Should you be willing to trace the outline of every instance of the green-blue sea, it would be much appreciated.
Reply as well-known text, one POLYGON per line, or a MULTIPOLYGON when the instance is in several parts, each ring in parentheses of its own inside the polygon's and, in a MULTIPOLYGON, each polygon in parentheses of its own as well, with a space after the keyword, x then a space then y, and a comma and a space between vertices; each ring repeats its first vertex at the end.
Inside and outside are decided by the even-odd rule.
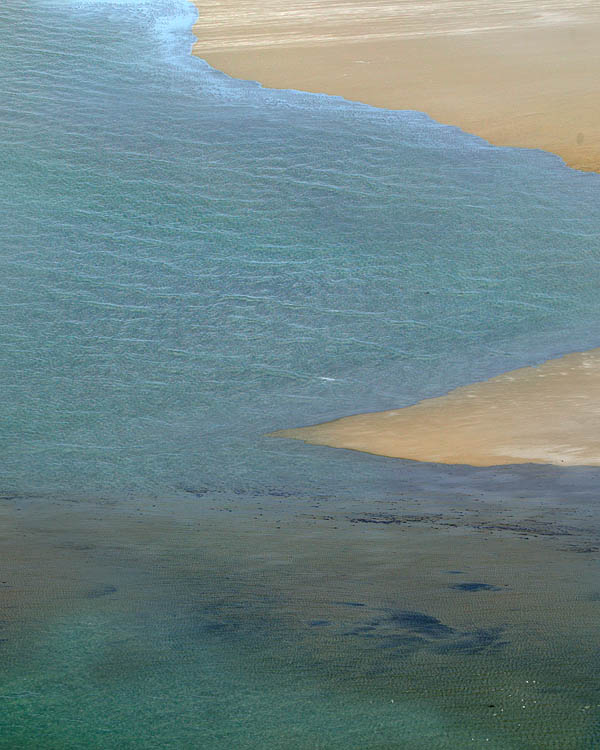
POLYGON ((4 0, 0 9, 0 366, 1 380, 0 749, 185 748, 257 750, 585 749, 600 748, 600 620, 598 470, 532 466, 473 469, 395 460, 264 437, 273 430, 402 406, 464 384, 600 343, 600 175, 574 171, 548 152, 498 147, 416 112, 391 112, 329 96, 274 90, 230 78, 190 54, 196 10, 187 0, 4 0))

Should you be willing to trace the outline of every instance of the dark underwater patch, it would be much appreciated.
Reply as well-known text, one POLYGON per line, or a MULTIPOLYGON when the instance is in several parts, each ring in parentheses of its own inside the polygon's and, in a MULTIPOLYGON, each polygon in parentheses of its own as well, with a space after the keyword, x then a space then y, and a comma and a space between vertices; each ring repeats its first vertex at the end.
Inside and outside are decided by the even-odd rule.
POLYGON ((115 586, 111 585, 108 585, 94 589, 93 589, 87 593, 86 597, 89 599, 93 599, 102 597, 107 596, 114 593, 118 590, 115 586))
POLYGON ((496 650, 509 642, 501 640, 501 628, 491 628, 489 629, 479 629, 475 631, 459 633, 456 638, 451 639, 438 646, 437 649, 440 653, 452 653, 477 654, 485 651, 496 650))
POLYGON ((439 619, 423 613, 415 611, 402 611, 396 612, 389 616, 389 621, 400 628, 419 634, 434 638, 449 636, 454 632, 452 628, 442 623, 439 619))
POLYGON ((463 591, 467 591, 471 592, 476 591, 498 591, 502 589, 494 585, 481 582, 462 582, 464 583, 454 584, 450 588, 463 591))
POLYGON ((458 630, 444 623, 439 619, 423 612, 406 610, 408 611, 393 611, 386 616, 359 624, 342 635, 371 640, 379 648, 392 650, 399 658, 421 650, 426 649, 442 654, 474 654, 497 649, 506 645, 508 641, 502 640, 502 628, 482 628, 470 631, 458 630))
POLYGON ((378 648, 393 649, 402 654, 407 654, 419 650, 427 645, 427 640, 420 636, 405 634, 382 636, 378 648))
POLYGON ((346 636, 350 636, 352 635, 361 637, 366 638, 372 637, 374 631, 376 631, 376 624, 364 624, 356 627, 342 633, 342 635, 346 636))
POLYGON ((177 485, 177 489, 192 495, 199 498, 202 498, 211 491, 207 488, 203 487, 198 487, 198 488, 181 485, 177 485))

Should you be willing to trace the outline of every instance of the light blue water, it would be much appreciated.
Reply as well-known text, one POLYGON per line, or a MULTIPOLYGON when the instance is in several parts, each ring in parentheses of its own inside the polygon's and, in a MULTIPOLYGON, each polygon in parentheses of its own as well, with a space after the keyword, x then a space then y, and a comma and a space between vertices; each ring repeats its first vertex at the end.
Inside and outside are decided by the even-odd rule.
POLYGON ((412 112, 393 113, 322 96, 263 90, 256 84, 233 81, 189 55, 194 8, 183 0, 126 1, 7 0, 0 11, 0 70, 2 77, 0 203, 3 414, 2 418, 3 490, 18 492, 145 492, 162 495, 179 486, 241 488, 289 487, 326 490, 390 481, 397 469, 382 460, 337 452, 332 473, 330 452, 261 437, 269 431, 358 412, 401 406, 507 369, 598 344, 599 306, 600 177, 568 170, 557 157, 540 152, 493 148, 481 140, 412 112))

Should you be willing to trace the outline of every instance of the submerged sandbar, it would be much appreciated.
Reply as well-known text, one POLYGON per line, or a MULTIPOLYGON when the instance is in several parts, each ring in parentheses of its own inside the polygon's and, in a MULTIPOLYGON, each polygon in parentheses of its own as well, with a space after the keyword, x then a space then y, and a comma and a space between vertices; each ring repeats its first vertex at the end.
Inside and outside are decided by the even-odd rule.
POLYGON ((209 3, 193 0, 200 14, 194 29, 197 40, 194 53, 233 77, 258 81, 265 86, 337 95, 388 109, 423 111, 441 123, 451 124, 482 137, 496 145, 539 148, 558 154, 572 167, 600 172, 600 5, 582 1, 552 0, 541 5, 533 0, 515 0, 511 2, 434 2, 331 0, 250 3, 246 0, 221 0, 209 3))
POLYGON ((524 463, 600 466, 600 348, 585 352, 569 354, 536 366, 514 370, 485 381, 458 388, 443 396, 424 400, 406 408, 351 416, 312 426, 278 431, 270 436, 297 439, 313 444, 357 450, 385 456, 429 462, 483 466, 524 463))

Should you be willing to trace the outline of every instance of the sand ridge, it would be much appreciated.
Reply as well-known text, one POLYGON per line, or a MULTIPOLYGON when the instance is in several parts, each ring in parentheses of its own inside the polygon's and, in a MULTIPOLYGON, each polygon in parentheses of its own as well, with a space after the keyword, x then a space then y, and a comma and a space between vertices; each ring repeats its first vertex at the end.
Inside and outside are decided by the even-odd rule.
POLYGON ((600 6, 589 2, 552 0, 541 5, 530 0, 517 0, 511 3, 458 0, 417 2, 338 0, 250 3, 245 0, 193 0, 200 14, 194 29, 197 40, 193 51, 216 68, 238 78, 256 80, 270 88, 290 88, 335 95, 390 109, 423 111, 440 122, 457 126, 497 145, 545 149, 562 157, 571 167, 600 172, 600 6))

